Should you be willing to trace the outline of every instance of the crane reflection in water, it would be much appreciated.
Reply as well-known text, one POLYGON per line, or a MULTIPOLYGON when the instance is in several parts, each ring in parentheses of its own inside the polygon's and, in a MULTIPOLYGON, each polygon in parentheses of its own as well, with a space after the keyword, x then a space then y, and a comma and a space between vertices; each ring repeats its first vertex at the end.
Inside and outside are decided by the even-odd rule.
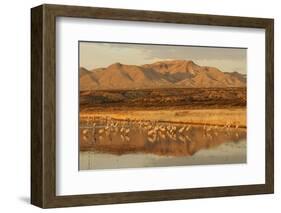
MULTIPOLYGON (((246 161, 246 151, 245 146, 241 146, 241 141, 245 142, 246 136, 246 129, 235 126, 231 126, 227 124, 223 126, 211 125, 195 125, 180 123, 173 123, 157 121, 135 120, 130 119, 124 120, 118 120, 107 117, 106 118, 98 117, 89 117, 80 121, 80 169, 111 168, 141 167, 145 165, 138 163, 134 164, 125 162, 121 160, 122 156, 129 155, 133 162, 133 154, 145 157, 154 156, 154 161, 159 161, 158 163, 147 164, 144 166, 165 166, 165 163, 161 164, 160 161, 166 162, 165 158, 172 161, 177 158, 186 159, 181 161, 180 165, 188 165, 188 159, 197 155, 200 151, 205 150, 205 158, 206 152, 217 149, 224 144, 230 145, 234 148, 240 148, 242 157, 238 162, 242 163, 246 161), (107 166, 98 165, 97 155, 101 157, 109 156, 107 166), (116 164, 119 158, 122 163, 116 164), (110 163, 111 160, 116 162, 115 162, 110 163)), ((237 160, 232 162, 229 158, 225 163, 236 163, 237 160)), ((195 162, 190 164, 199 164, 195 162)))

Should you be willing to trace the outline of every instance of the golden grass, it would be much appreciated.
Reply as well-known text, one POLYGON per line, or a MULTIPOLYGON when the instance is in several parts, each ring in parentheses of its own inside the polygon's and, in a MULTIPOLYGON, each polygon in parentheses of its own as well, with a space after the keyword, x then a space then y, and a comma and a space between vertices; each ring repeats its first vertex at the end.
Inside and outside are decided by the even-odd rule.
POLYGON ((246 108, 237 108, 233 109, 184 109, 154 110, 138 110, 116 111, 100 111, 80 112, 80 118, 83 119, 89 116, 110 117, 114 119, 123 120, 129 119, 132 120, 144 120, 157 121, 168 122, 183 123, 208 125, 229 126, 233 127, 246 128, 246 108))

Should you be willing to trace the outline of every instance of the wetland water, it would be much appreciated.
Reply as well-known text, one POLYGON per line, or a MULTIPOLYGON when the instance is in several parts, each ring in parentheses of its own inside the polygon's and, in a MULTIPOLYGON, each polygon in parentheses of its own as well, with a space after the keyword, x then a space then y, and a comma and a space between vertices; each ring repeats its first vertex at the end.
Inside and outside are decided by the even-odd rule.
POLYGON ((112 121, 101 120, 90 123, 80 123, 80 155, 79 166, 80 170, 105 169, 130 168, 152 167, 175 166, 217 164, 246 163, 246 129, 242 128, 236 128, 212 126, 180 124, 143 121, 112 121))

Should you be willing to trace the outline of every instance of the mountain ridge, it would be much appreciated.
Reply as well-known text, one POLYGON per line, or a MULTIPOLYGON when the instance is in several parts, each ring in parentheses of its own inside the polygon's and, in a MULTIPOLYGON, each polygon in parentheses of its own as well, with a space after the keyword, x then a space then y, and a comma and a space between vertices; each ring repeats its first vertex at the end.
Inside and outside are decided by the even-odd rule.
POLYGON ((129 65, 118 63, 114 63, 105 68, 99 68, 91 70, 81 67, 79 72, 80 80, 80 90, 95 90, 118 89, 142 89, 165 88, 198 88, 231 87, 246 87, 246 76, 237 72, 224 72, 215 67, 201 66, 195 63, 191 60, 169 60, 165 61, 160 61, 149 64, 139 65, 129 65))

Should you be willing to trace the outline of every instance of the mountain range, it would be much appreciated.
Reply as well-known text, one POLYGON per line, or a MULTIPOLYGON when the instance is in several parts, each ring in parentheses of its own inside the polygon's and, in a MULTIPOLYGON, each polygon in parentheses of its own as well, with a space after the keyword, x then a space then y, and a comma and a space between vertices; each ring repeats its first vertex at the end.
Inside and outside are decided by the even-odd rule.
POLYGON ((91 70, 88 70, 82 67, 80 69, 80 91, 89 90, 123 89, 137 89, 170 88, 211 88, 220 87, 218 88, 227 87, 246 87, 246 75, 236 72, 224 72, 215 67, 201 66, 190 60, 171 60, 167 61, 159 61, 154 63, 137 66, 138 65, 127 65, 119 63, 115 63, 105 68, 99 68, 91 70))

